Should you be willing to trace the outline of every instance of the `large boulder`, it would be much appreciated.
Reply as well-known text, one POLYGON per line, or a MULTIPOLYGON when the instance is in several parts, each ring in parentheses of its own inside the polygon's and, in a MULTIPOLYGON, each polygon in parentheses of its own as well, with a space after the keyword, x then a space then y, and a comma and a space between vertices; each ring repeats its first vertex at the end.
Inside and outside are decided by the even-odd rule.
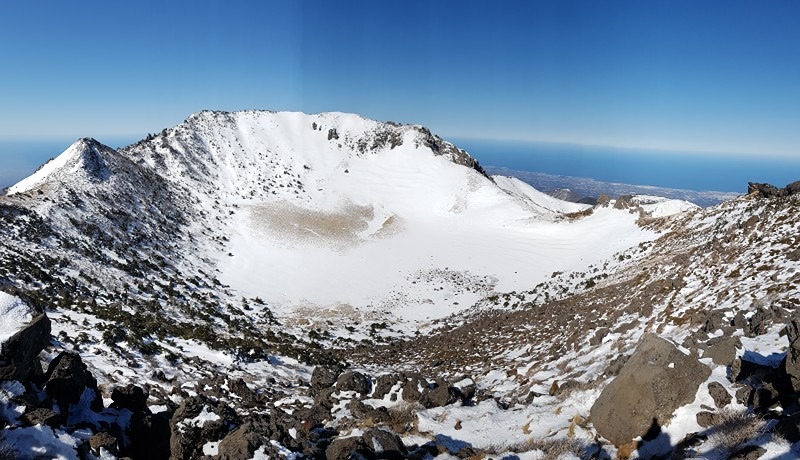
POLYGON ((48 317, 43 313, 32 319, 29 324, 2 343, 0 354, 0 380, 11 380, 26 381, 37 374, 41 375, 41 366, 38 360, 38 356, 42 350, 50 344, 51 323, 48 317))
POLYGON ((141 387, 131 384, 129 384, 123 387, 117 387, 112 391, 111 398, 113 402, 113 407, 120 409, 127 409, 134 413, 142 412, 146 408, 146 404, 148 399, 148 395, 141 387))
POLYGON ((399 459, 408 458, 408 453, 406 448, 399 436, 391 432, 381 429, 369 429, 363 435, 363 439, 367 446, 375 452, 376 458, 381 459, 399 459))
POLYGON ((49 365, 45 378, 45 390, 62 408, 66 408, 71 404, 77 404, 86 389, 94 391, 95 397, 91 404, 92 409, 99 412, 102 408, 102 399, 97 389, 97 381, 83 362, 78 354, 70 351, 63 351, 49 365))
POLYGON ((130 442, 130 456, 136 459, 142 459, 165 460, 170 458, 171 438, 170 419, 163 413, 157 414, 135 414, 131 420, 129 440, 130 442))
POLYGON ((676 409, 694 400, 699 387, 710 375, 710 369, 698 361, 696 357, 683 354, 671 343, 654 334, 646 334, 619 374, 603 391, 591 409, 591 417, 595 428, 599 434, 618 446, 628 443, 638 436, 645 435, 654 426, 661 426, 668 421, 676 409))
POLYGON ((356 437, 340 438, 334 439, 325 451, 325 458, 329 460, 347 460, 355 458, 374 458, 374 453, 361 437, 356 437))
POLYGON ((748 182, 748 189, 747 194, 765 198, 779 197, 783 196, 787 196, 788 193, 786 189, 776 187, 770 184, 766 183, 758 183, 748 182))
POLYGON ((197 395, 184 400, 174 413, 170 422, 171 433, 170 444, 171 458, 178 460, 182 459, 186 460, 198 458, 203 455, 202 447, 207 443, 222 440, 229 431, 228 427, 238 425, 240 421, 236 413, 228 406, 220 402, 202 395, 197 395))
POLYGON ((337 379, 344 369, 338 365, 319 365, 313 371, 310 383, 310 388, 312 396, 316 396, 324 390, 331 387, 336 383, 337 379))
POLYGON ((364 374, 356 371, 346 371, 337 378, 336 383, 336 389, 340 391, 352 391, 358 393, 363 396, 365 396, 370 392, 372 383, 370 378, 364 374))
POLYGON ((264 442, 260 434, 263 430, 260 429, 255 422, 247 421, 225 436, 219 445, 219 455, 220 459, 239 459, 252 458, 255 452, 264 442))

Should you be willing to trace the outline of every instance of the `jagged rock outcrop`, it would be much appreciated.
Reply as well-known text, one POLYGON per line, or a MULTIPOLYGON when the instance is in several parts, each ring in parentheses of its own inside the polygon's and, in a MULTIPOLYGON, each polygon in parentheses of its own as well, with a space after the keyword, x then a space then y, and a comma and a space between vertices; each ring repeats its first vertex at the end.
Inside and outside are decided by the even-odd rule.
POLYGON ((699 362, 696 357, 683 354, 671 343, 654 334, 646 334, 619 374, 603 391, 591 409, 591 417, 595 428, 599 434, 618 446, 625 444, 637 437, 644 435, 655 426, 659 426, 667 422, 676 409, 692 401, 701 383, 707 379, 711 372, 709 368, 699 362))
POLYGON ((800 317, 794 317, 787 323, 786 328, 787 338, 789 342, 789 347, 786 358, 784 362, 784 370, 790 381, 792 388, 796 391, 800 391, 800 317))
POLYGON ((98 413, 102 408, 102 398, 98 392, 96 380, 77 353, 65 351, 58 355, 50 364, 46 373, 44 389, 64 410, 73 404, 77 404, 86 390, 94 392, 91 408, 98 413))
POLYGON ((796 181, 782 188, 779 188, 773 185, 766 183, 760 183, 748 182, 748 190, 746 194, 763 198, 784 197, 800 193, 800 181, 796 181))

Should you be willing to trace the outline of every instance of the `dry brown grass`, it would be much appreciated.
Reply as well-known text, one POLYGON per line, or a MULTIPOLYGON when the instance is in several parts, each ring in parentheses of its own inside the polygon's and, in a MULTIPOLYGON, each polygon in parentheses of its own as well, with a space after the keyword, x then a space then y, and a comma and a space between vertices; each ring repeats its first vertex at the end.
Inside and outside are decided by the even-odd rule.
POLYGON ((765 422, 762 417, 748 412, 726 408, 719 411, 716 415, 716 423, 708 440, 719 449, 729 452, 733 452, 744 443, 753 439, 759 436, 765 432, 765 422))
POLYGON ((524 441, 510 444, 503 444, 491 445, 484 449, 485 452, 495 455, 498 455, 506 452, 521 453, 536 451, 541 451, 544 455, 544 459, 557 459, 563 455, 570 454, 580 457, 584 455, 586 448, 586 443, 578 439, 566 437, 553 438, 531 438, 524 441))
POLYGON ((418 421, 417 412, 424 408, 418 403, 413 403, 404 401, 388 409, 390 418, 389 417, 388 423, 389 427, 394 431, 398 433, 418 433, 418 421))

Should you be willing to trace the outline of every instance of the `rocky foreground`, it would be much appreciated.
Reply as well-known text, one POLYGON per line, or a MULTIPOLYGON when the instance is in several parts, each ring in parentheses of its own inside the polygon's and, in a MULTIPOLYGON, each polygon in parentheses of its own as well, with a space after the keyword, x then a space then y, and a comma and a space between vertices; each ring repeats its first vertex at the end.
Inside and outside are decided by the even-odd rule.
MULTIPOLYGON (((720 312, 708 312, 699 319, 697 332, 679 347, 655 334, 645 334, 631 356, 622 356, 605 372, 615 376, 594 401, 588 418, 574 421, 597 433, 597 438, 544 439, 483 449, 437 437, 423 444, 407 444, 402 439, 420 431, 418 412, 442 407, 474 408, 489 401, 501 411, 513 411, 520 401, 511 405, 481 392, 472 378, 463 375, 449 380, 419 372, 387 372, 372 375, 337 364, 316 366, 309 381, 299 381, 294 404, 273 400, 265 390, 221 374, 189 385, 175 385, 171 393, 132 384, 112 388, 100 387, 78 352, 60 351, 43 368, 40 360, 53 355, 49 318, 39 307, 32 321, 3 343, 2 358, 3 458, 37 458, 66 454, 64 458, 203 458, 234 459, 298 456, 309 458, 430 458, 443 454, 464 458, 510 455, 519 452, 538 452, 548 458, 565 455, 583 458, 649 457, 678 410, 694 401, 697 394, 707 393, 714 402, 691 414, 703 429, 678 440, 665 440, 669 458, 686 458, 696 454, 698 447, 712 441, 714 446, 706 458, 758 458, 767 450, 753 442, 774 435, 793 443, 800 441, 800 318, 792 311, 780 308, 765 309, 748 319, 740 315, 728 322, 720 312), (756 353, 743 352, 738 334, 754 339, 780 322, 785 324, 780 333, 789 344, 787 354, 772 366, 756 353), (721 364, 728 382, 705 382, 721 364), (708 340, 707 331, 721 331, 720 335, 708 340)), ((553 382, 547 394, 532 395, 530 403, 537 398, 562 397, 578 390, 575 382, 553 382)))

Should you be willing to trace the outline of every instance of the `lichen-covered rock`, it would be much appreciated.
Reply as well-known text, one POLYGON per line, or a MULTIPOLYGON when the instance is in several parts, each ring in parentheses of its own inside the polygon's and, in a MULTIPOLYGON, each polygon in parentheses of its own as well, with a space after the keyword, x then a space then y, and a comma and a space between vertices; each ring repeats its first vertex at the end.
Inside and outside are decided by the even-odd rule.
POLYGON ((646 334, 619 374, 603 391, 591 409, 591 416, 594 426, 598 433, 616 445, 622 445, 648 432, 654 424, 661 426, 668 421, 676 409, 692 401, 701 383, 707 379, 711 372, 709 368, 699 362, 696 357, 683 354, 671 343, 653 334, 646 334))

